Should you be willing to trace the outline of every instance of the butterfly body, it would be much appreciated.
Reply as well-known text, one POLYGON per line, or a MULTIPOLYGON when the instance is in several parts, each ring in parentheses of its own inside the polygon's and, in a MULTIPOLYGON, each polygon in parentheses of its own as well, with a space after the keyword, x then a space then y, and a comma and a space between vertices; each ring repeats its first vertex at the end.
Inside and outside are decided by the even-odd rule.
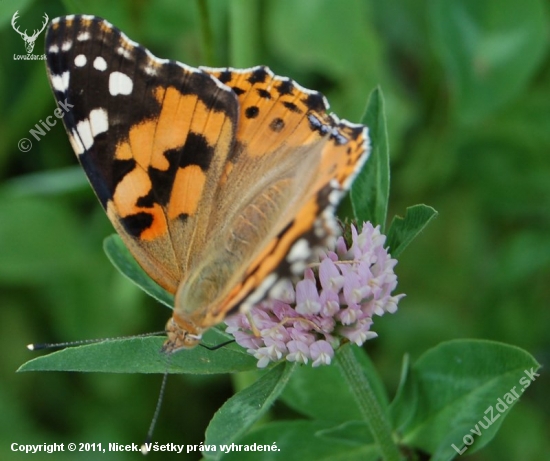
POLYGON ((312 259, 337 233, 333 211, 369 153, 367 129, 328 114, 326 100, 319 93, 303 88, 290 79, 274 75, 268 68, 232 69, 193 68, 177 62, 159 59, 101 18, 90 16, 67 16, 53 20, 46 37, 47 66, 51 86, 57 100, 75 106, 63 118, 73 148, 111 222, 136 260, 152 279, 176 297, 173 315, 167 325, 168 339, 163 350, 171 352, 198 344, 204 331, 222 321, 228 313, 238 308, 245 311, 268 295, 276 293, 282 279, 298 277, 312 259))

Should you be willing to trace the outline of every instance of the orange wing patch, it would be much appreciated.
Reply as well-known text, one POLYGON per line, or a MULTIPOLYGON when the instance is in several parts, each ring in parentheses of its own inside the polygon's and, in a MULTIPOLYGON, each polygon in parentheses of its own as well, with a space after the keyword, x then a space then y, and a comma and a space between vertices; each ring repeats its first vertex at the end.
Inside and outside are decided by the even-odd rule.
POLYGON ((285 147, 302 147, 314 142, 317 138, 309 126, 308 113, 317 110, 325 110, 327 106, 326 100, 318 93, 304 89, 290 79, 276 76, 267 67, 258 67, 246 70, 224 69, 213 69, 203 68, 229 87, 238 95, 241 112, 237 134, 237 140, 246 144, 247 152, 250 157, 262 156, 285 147))
POLYGON ((193 216, 196 212, 198 207, 198 200, 189 200, 188 197, 200 197, 206 181, 205 173, 196 165, 190 165, 177 171, 172 192, 172 196, 169 204, 168 215, 170 219, 174 219, 181 215, 193 216))

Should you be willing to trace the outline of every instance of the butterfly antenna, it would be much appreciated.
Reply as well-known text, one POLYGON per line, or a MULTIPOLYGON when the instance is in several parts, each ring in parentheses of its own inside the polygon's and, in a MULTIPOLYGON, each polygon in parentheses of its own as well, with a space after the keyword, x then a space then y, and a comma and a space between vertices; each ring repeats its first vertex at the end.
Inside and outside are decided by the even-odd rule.
POLYGON ((165 392, 168 376, 168 372, 164 372, 160 390, 159 395, 153 417, 150 424, 145 440, 141 447, 141 451, 144 456, 149 453, 153 434, 158 418, 160 411, 164 398, 165 392))
POLYGON ((48 343, 28 344, 26 349, 33 351, 45 349, 60 348, 78 346, 80 345, 98 343, 108 341, 124 339, 129 339, 146 337, 155 336, 166 335, 166 331, 157 331, 159 332, 144 333, 144 334, 115 337, 108 338, 90 339, 66 342, 56 343, 48 343))

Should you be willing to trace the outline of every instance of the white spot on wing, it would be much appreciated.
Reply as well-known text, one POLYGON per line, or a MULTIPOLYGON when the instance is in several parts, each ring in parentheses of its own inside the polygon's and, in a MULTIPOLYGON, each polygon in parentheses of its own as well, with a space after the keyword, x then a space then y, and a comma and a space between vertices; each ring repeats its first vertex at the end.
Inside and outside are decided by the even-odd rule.
POLYGON ((86 31, 82 31, 77 37, 77 41, 86 41, 90 39, 90 33, 86 31))
POLYGON ((101 108, 91 110, 89 119, 92 133, 94 137, 101 133, 108 131, 108 118, 107 111, 101 108))
POLYGON ((107 64, 104 58, 100 56, 99 56, 97 57, 96 57, 93 63, 93 67, 97 70, 102 71, 106 70, 107 66, 107 64))
POLYGON ((76 127, 79 138, 85 150, 88 150, 93 144, 93 140, 92 129, 90 123, 91 122, 87 119, 78 123, 76 127))
POLYGON ((73 44, 74 43, 70 40, 66 40, 68 41, 63 42, 61 48, 63 51, 67 51, 71 49, 73 44))
POLYGON ((68 70, 67 72, 65 72, 61 75, 51 75, 51 81, 53 89, 60 92, 66 92, 66 89, 67 91, 69 85, 70 75, 69 71, 68 70))
POLYGON ((330 206, 324 210, 314 223, 314 232, 316 237, 320 240, 326 241, 327 237, 331 235, 339 234, 338 229, 334 215, 334 207, 330 206))
POLYGON ((131 55, 131 52, 123 47, 121 45, 118 49, 117 47, 117 53, 122 56, 128 59, 131 55))
POLYGON ((52 44, 48 50, 49 53, 57 53, 59 52, 59 48, 57 44, 52 44))
POLYGON ((76 130, 72 130, 70 136, 69 136, 71 144, 76 154, 80 155, 91 148, 94 142, 94 138, 99 134, 108 131, 108 115, 106 110, 102 108, 98 108, 91 111, 88 119, 85 119, 79 122, 76 126, 76 130))
POLYGON ((132 94, 133 87, 133 83, 131 79, 127 75, 117 71, 110 73, 109 80, 109 91, 112 96, 115 96, 119 94, 126 95, 132 94))
POLYGON ((292 263, 298 261, 303 261, 310 257, 311 252, 308 241, 304 238, 301 238, 294 243, 291 249, 286 258, 288 262, 292 263))
POLYGON ((76 130, 72 130, 72 131, 69 137, 70 142, 73 149, 77 155, 79 155, 83 154, 85 150, 83 145, 76 130))
POLYGON ((336 205, 339 203, 342 196, 342 192, 336 188, 329 193, 328 197, 330 204, 335 205, 336 205))
POLYGON ((293 275, 298 276, 302 276, 307 266, 305 261, 303 260, 299 260, 290 265, 290 269, 293 275))
POLYGON ((86 65, 87 61, 86 55, 80 54, 74 58, 74 64, 78 67, 82 67, 86 65))
POLYGON ((153 67, 149 66, 146 66, 144 69, 145 73, 147 73, 149 75, 153 76, 157 74, 157 70, 153 67))

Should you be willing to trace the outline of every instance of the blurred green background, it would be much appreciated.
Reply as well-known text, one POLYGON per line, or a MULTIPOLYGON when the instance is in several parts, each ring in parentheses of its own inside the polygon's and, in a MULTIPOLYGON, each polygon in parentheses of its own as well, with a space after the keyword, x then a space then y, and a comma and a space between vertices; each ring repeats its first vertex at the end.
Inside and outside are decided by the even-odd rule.
MULTIPOLYGON (((437 208, 439 216, 405 252, 398 265, 399 291, 407 294, 396 314, 374 319, 379 337, 365 345, 393 396, 403 355, 410 352, 413 360, 429 347, 450 338, 487 338, 526 348, 544 366, 550 362, 550 63, 548 54, 549 4, 541 0, 160 0, 155 2, 91 0, 55 1, 1 0, 0 5, 0 219, 0 459, 28 459, 9 450, 10 443, 35 444, 58 442, 141 443, 151 421, 161 376, 57 373, 14 373, 21 364, 39 354, 24 349, 31 342, 54 342, 135 334, 163 329, 170 312, 147 298, 112 268, 102 250, 102 239, 113 231, 78 166, 60 122, 38 143, 28 132, 55 109, 42 61, 14 61, 13 54, 25 54, 23 41, 9 24, 16 9, 21 30, 39 28, 44 11, 51 19, 62 14, 83 13, 103 16, 159 56, 198 65, 246 67, 260 63, 326 95, 338 116, 359 122, 370 90, 380 84, 386 98, 392 165, 390 217, 419 202, 437 208), (26 136, 34 143, 29 153, 18 150, 18 141, 26 136)), ((212 414, 232 392, 231 376, 177 376, 170 378, 154 439, 160 442, 199 444, 212 414)), ((550 456, 550 380, 546 368, 510 413, 492 444, 469 459, 542 461, 550 456)), ((99 459, 97 454, 62 454, 54 459, 99 459)), ((272 418, 293 417, 283 404, 274 405, 272 418)), ((135 459, 136 454, 103 454, 101 459, 135 459)), ((33 53, 42 54, 44 34, 40 34, 33 53)), ((37 461, 48 455, 26 455, 37 461)))

